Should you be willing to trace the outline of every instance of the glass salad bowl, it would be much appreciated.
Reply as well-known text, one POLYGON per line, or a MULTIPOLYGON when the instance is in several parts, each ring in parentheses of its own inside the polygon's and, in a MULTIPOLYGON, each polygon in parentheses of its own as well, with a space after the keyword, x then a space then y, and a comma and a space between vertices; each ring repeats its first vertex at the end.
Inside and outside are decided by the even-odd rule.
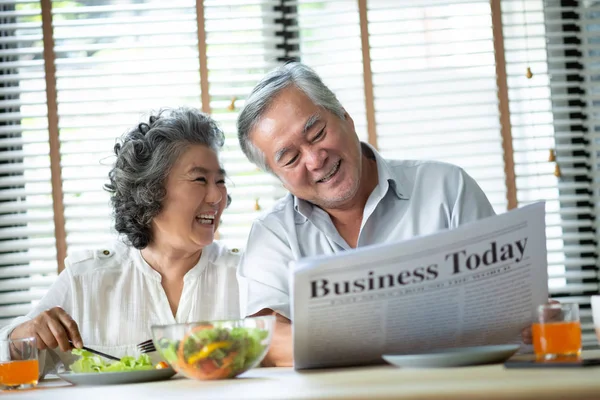
POLYGON ((151 326, 153 342, 157 350, 168 363, 179 373, 191 379, 205 380, 226 379, 233 378, 256 366, 263 360, 270 346, 276 317, 270 315, 236 320, 227 320, 151 326))

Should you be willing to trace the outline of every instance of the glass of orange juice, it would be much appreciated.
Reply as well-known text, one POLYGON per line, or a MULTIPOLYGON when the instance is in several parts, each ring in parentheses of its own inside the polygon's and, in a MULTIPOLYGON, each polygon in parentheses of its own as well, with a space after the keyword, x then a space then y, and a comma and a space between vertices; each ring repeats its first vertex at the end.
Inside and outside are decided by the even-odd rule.
POLYGON ((560 358, 577 357, 581 355, 582 342, 581 335, 581 329, 578 305, 573 303, 556 303, 540 305, 537 309, 537 320, 533 323, 532 328, 534 351, 537 358, 549 360, 560 358))
POLYGON ((600 344, 600 295, 592 295, 591 298, 592 313, 594 326, 595 328, 597 338, 600 344))
POLYGON ((35 338, 29 338, 0 340, 0 389, 12 389, 31 388, 36 386, 38 382, 39 367, 37 347, 35 338))

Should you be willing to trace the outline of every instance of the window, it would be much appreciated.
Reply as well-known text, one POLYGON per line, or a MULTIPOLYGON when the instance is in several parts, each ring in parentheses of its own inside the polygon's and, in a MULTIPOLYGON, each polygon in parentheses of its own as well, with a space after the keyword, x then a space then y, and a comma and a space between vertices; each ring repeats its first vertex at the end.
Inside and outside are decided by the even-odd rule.
POLYGON ((599 87, 598 82, 597 45, 600 41, 600 15, 597 2, 587 1, 566 1, 546 0, 527 3, 526 15, 539 15, 534 21, 544 20, 547 58, 548 84, 550 92, 550 113, 555 142, 554 148, 556 169, 557 191, 554 200, 557 204, 555 213, 560 215, 564 256, 563 269, 555 271, 556 278, 562 280, 563 285, 551 288, 555 297, 567 301, 580 303, 584 344, 597 344, 591 317, 590 295, 598 293, 599 287, 597 226, 599 169, 597 139, 599 128, 597 113, 599 87))
POLYGON ((350 73, 354 62, 363 61, 363 76, 348 76, 339 89, 342 104, 365 101, 366 106, 356 112, 374 122, 357 128, 362 139, 372 143, 388 158, 432 159, 450 162, 462 167, 477 180, 497 212, 541 200, 546 202, 546 228, 550 295, 562 300, 580 302, 585 345, 596 343, 590 318, 589 295, 598 291, 597 245, 595 223, 597 151, 594 146, 596 142, 587 132, 593 132, 595 94, 597 7, 584 2, 562 2, 558 0, 481 0, 401 2, 390 0, 362 0, 355 3, 331 0, 313 1, 298 1, 299 56, 327 79, 342 79, 338 60, 347 60, 350 73), (364 48, 365 25, 368 32, 368 52, 360 53, 356 46, 360 40, 364 48), (344 39, 339 46, 326 46, 338 37, 344 39), (318 23, 328 17, 335 18, 335 23, 318 23))
POLYGON ((83 248, 98 247, 112 239, 109 196, 103 189, 109 169, 114 159, 113 149, 115 138, 126 132, 148 111, 171 105, 184 105, 201 108, 201 100, 195 1, 161 2, 117 2, 110 0, 95 0, 83 3, 54 1, 52 5, 60 145, 60 159, 66 231, 66 244, 69 252, 83 248))
POLYGON ((453 163, 463 167, 481 186, 498 214, 507 208, 503 153, 501 141, 491 12, 488 0, 449 2, 435 0, 416 2, 393 2, 386 0, 367 1, 370 51, 378 145, 385 157, 399 159, 431 159, 453 163))
POLYGON ((52 19, 42 23, 41 3, 37 1, 2 2, 0 38, 0 179, 2 190, 0 217, 0 327, 15 316, 24 314, 54 280, 65 253, 101 245, 114 238, 109 197, 103 189, 114 155, 112 150, 116 139, 153 111, 163 107, 187 105, 212 113, 226 134, 224 165, 230 176, 229 188, 235 201, 224 215, 220 230, 221 238, 233 246, 243 246, 252 220, 284 193, 277 179, 259 171, 246 160, 237 143, 235 120, 246 95, 264 73, 279 63, 286 51, 279 46, 284 38, 276 33, 283 28, 280 1, 268 0, 199 2, 190 0, 164 1, 118 1, 112 0, 52 1, 52 19), (44 56, 44 31, 47 44, 55 43, 44 56), (49 145, 51 137, 58 140, 53 150, 49 145), (56 91, 55 104, 46 101, 56 91), (53 85, 46 88, 46 77, 53 85))
POLYGON ((210 111, 215 119, 219 122, 226 135, 226 142, 222 158, 231 180, 228 190, 233 199, 230 208, 224 212, 219 230, 220 238, 233 246, 244 247, 252 221, 262 212, 270 208, 276 200, 284 195, 285 191, 276 177, 262 172, 255 166, 249 162, 240 150, 237 137, 236 122, 238 113, 244 103, 245 98, 263 75, 281 63, 286 54, 283 46, 285 39, 281 34, 284 28, 283 10, 276 6, 281 2, 265 1, 204 1, 206 38, 206 50, 208 61, 208 81, 210 100, 210 111))
POLYGON ((321 77, 324 82, 336 94, 342 105, 353 119, 358 136, 364 141, 368 140, 363 76, 363 64, 361 46, 361 36, 358 5, 357 1, 324 0, 320 1, 308 0, 298 0, 288 4, 297 3, 296 12, 289 16, 297 21, 297 37, 291 42, 298 47, 291 54, 313 68, 321 77), (335 19, 335 23, 330 22, 335 19))
POLYGON ((12 317, 28 312, 32 301, 40 298, 55 278, 57 270, 54 232, 49 152, 49 139, 46 109, 46 88, 42 36, 41 13, 37 2, 22 2, 3 2, 0 7, 0 214, 0 325, 6 324, 12 317))
POLYGON ((593 344, 588 296, 598 291, 596 208, 598 201, 597 78, 598 6, 594 2, 547 0, 425 0, 418 2, 387 0, 232 0, 122 1, 110 0, 52 1, 52 24, 43 19, 39 1, 2 1, 0 15, 0 154, 0 325, 15 315, 23 314, 54 280, 65 251, 102 244, 112 236, 108 195, 101 189, 111 162, 113 141, 149 110, 172 105, 190 105, 211 113, 227 134, 223 160, 231 180, 229 187, 234 201, 223 217, 220 238, 233 246, 243 246, 252 220, 285 193, 277 178, 259 171, 243 157, 237 142, 235 121, 248 93, 265 72, 289 59, 299 59, 312 66, 337 95, 354 120, 359 137, 377 147, 386 158, 442 160, 461 166, 479 182, 497 212, 545 199, 550 293, 555 297, 581 304, 585 344, 593 344))

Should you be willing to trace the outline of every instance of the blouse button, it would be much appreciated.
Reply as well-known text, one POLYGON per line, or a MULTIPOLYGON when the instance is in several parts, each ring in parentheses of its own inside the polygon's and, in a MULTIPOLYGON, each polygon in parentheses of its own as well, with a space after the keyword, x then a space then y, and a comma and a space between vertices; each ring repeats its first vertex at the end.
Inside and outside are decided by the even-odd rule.
POLYGON ((101 256, 102 258, 106 258, 110 256, 111 256, 111 252, 108 250, 106 249, 101 252, 101 256))

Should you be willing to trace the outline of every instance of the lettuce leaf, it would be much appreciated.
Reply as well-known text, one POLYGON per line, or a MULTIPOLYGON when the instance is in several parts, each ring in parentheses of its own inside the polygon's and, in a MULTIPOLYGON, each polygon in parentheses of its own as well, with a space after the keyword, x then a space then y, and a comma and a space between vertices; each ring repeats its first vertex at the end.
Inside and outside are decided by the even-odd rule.
POLYGON ((136 358, 129 356, 125 356, 119 361, 115 361, 111 363, 106 362, 100 357, 85 350, 73 349, 71 353, 81 357, 73 363, 70 368, 74 373, 90 373, 113 372, 121 372, 147 370, 153 369, 153 366, 148 354, 143 354, 136 358))

